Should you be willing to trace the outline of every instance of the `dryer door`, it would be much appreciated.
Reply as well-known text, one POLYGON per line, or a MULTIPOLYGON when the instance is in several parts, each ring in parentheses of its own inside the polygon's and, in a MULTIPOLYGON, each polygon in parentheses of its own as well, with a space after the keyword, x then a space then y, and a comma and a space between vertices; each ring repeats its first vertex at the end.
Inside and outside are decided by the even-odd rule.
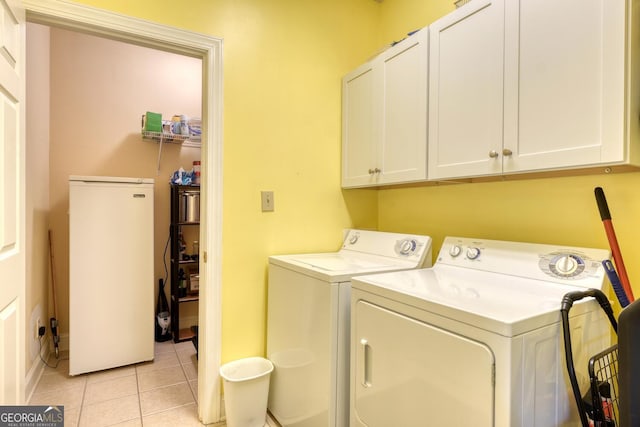
POLYGON ((354 323, 353 349, 355 355, 352 361, 352 425, 374 427, 431 425, 436 426, 493 426, 494 388, 493 380, 494 358, 490 349, 485 345, 361 300, 356 303, 352 319, 354 323))

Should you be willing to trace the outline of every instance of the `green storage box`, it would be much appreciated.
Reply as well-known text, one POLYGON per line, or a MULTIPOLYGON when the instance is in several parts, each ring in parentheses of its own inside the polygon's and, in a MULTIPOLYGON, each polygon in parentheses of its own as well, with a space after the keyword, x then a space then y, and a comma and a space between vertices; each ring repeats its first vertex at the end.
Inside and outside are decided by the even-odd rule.
POLYGON ((146 112, 144 128, 145 131, 154 132, 162 132, 162 114, 158 113, 150 112, 146 112))

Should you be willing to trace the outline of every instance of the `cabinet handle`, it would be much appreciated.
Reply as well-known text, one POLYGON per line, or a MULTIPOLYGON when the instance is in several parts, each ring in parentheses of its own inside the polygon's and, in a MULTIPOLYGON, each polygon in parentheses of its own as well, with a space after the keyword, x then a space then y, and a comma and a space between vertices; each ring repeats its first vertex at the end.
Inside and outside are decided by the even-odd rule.
POLYGON ((359 341, 362 349, 363 357, 363 379, 361 383, 363 387, 368 388, 372 386, 371 379, 371 364, 370 366, 371 358, 371 348, 369 345, 367 340, 363 338, 359 341))
POLYGON ((513 154, 511 150, 506 148, 504 148, 502 152, 503 155, 506 156, 511 156, 513 154))
POLYGON ((369 169, 368 172, 370 175, 376 174, 381 172, 382 171, 378 168, 374 168, 376 169, 369 169))
POLYGON ((492 158, 497 158, 499 155, 497 151, 493 150, 492 149, 489 153, 489 157, 492 158))

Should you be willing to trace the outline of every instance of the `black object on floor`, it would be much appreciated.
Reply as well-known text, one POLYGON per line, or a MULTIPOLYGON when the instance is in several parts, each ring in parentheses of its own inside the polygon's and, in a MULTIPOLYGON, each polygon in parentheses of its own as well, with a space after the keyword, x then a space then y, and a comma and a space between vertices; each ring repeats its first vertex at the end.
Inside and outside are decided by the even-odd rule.
POLYGON ((163 279, 159 279, 159 287, 158 298, 156 307, 155 326, 155 341, 160 342, 168 341, 172 339, 171 324, 171 318, 168 303, 165 295, 163 279))

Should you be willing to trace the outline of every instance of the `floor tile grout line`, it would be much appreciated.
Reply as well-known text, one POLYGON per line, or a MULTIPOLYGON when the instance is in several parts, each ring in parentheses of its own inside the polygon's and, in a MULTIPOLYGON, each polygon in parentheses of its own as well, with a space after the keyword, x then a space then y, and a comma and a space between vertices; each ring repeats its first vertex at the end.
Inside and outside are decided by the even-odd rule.
POLYGON ((87 375, 84 379, 84 383, 83 388, 82 397, 78 412, 77 424, 75 424, 79 427, 81 423, 81 418, 83 413, 85 402, 87 383, 88 385, 88 377, 87 375))
MULTIPOLYGON (((134 396, 138 399, 138 405, 139 409, 138 416, 125 420, 119 421, 115 424, 110 424, 104 427, 107 427, 111 425, 115 425, 119 424, 123 422, 131 421, 137 418, 140 420, 142 419, 139 394, 135 393, 136 394, 131 394, 117 397, 105 400, 99 402, 89 403, 85 405, 83 397, 83 402, 81 408, 84 409, 89 406, 98 405, 104 404, 108 402, 113 402, 113 401, 134 396)), ((80 417, 77 424, 80 425, 80 417)))
MULTIPOLYGON (((197 406, 198 402, 197 396, 194 392, 191 386, 187 373, 185 369, 185 364, 187 363, 182 363, 182 361, 178 360, 181 362, 180 365, 187 384, 187 385, 196 404, 197 406)), ((190 359, 188 363, 193 363, 190 359)), ((178 358, 179 360, 179 356, 178 354, 178 358)))
MULTIPOLYGON (((138 406, 140 417, 139 416, 140 424, 143 427, 144 427, 144 420, 142 412, 142 407, 141 398, 140 387, 137 365, 135 369, 136 381, 136 388, 138 400, 138 406)), ((155 353, 154 356, 155 358, 155 353)))
MULTIPOLYGON (((183 374, 184 380, 180 380, 176 382, 173 382, 165 384, 156 385, 151 388, 143 390, 142 391, 139 387, 138 389, 138 393, 140 394, 150 392, 156 390, 161 389, 179 384, 186 383, 187 385, 189 384, 189 380, 187 379, 183 369, 181 367, 180 372, 183 374)), ((156 371, 160 371, 165 369, 169 369, 176 368, 180 365, 176 365, 171 367, 163 368, 156 371)), ((142 373, 145 374, 146 372, 142 373)))
MULTIPOLYGON (((151 391, 174 386, 177 384, 181 384, 181 382, 174 384, 165 385, 148 390, 144 391, 144 392, 140 390, 139 385, 139 376, 140 372, 136 369, 136 376, 138 395, 138 399, 140 414, 140 419, 142 427, 144 427, 145 422, 144 419, 145 415, 142 414, 141 400, 142 394, 151 391)), ((174 343, 172 343, 172 351, 175 355, 178 361, 178 364, 181 368, 186 384, 190 391, 193 398, 193 392, 190 387, 188 378, 180 360, 178 352, 174 343)), ((187 406, 185 405, 179 405, 175 407, 162 410, 151 414, 147 414, 146 416, 151 416, 160 413, 174 410, 182 406, 187 406)), ((169 351, 158 354, 172 353, 169 351)), ((197 402, 192 402, 195 403, 197 406, 197 402)))
POLYGON ((119 395, 115 397, 112 397, 94 402, 86 402, 86 397, 83 401, 83 406, 87 407, 102 404, 107 402, 111 402, 119 399, 134 396, 139 396, 140 393, 136 391, 135 393, 126 394, 122 395, 119 395))
POLYGON ((180 355, 176 347, 175 343, 174 342, 173 347, 177 357, 180 364, 181 369, 186 382, 187 386, 196 405, 197 407, 197 396, 194 395, 193 391, 189 382, 189 379, 185 369, 184 365, 180 359, 180 355))
MULTIPOLYGON (((176 410, 177 409, 187 407, 192 405, 196 405, 195 402, 188 402, 190 403, 185 403, 176 405, 171 407, 165 408, 143 415, 142 418, 155 416, 159 414, 168 413, 169 413, 176 410)), ((196 410, 197 412, 197 408, 196 406, 196 410)))

